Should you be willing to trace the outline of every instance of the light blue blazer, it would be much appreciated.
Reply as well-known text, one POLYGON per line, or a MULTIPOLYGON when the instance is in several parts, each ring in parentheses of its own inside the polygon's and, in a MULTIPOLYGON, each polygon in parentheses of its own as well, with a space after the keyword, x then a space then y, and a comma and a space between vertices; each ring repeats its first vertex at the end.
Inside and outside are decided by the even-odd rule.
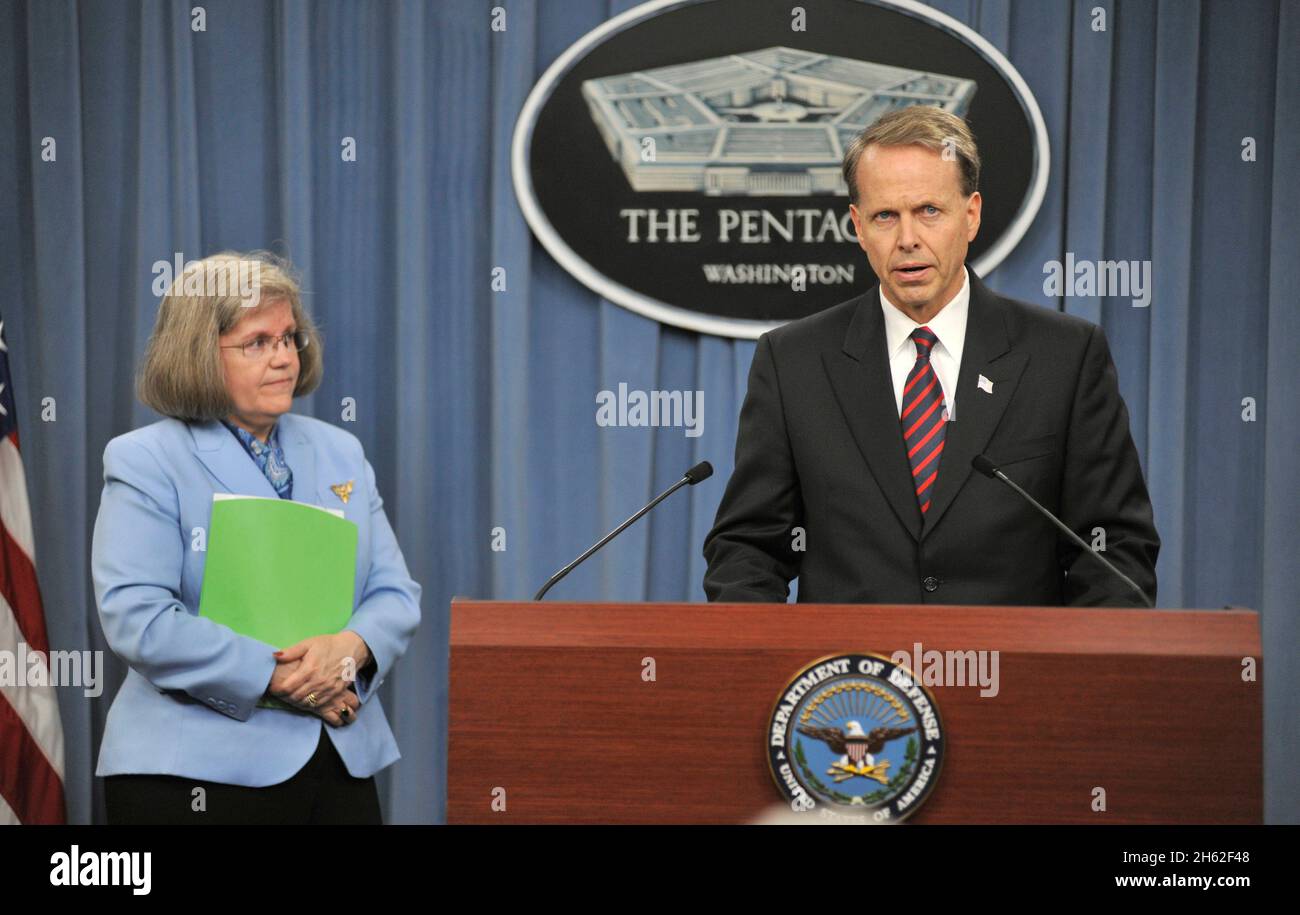
POLYGON ((313 418, 286 413, 278 419, 279 440, 293 475, 293 500, 342 510, 359 532, 353 615, 347 626, 365 640, 378 667, 370 676, 359 675, 355 685, 361 703, 353 723, 335 729, 312 714, 257 707, 274 670, 273 647, 197 615, 206 553, 202 550, 215 491, 276 498, 275 490, 232 433, 219 423, 189 424, 169 418, 112 439, 104 452, 104 488, 93 534, 92 573, 101 622, 109 646, 131 668, 109 711, 96 771, 99 776, 137 773, 168 774, 257 788, 283 782, 298 772, 316 751, 323 727, 353 777, 369 777, 401 756, 376 691, 405 650, 419 622, 421 587, 411 578, 384 511, 372 469, 355 435, 313 418), (350 481, 354 487, 346 504, 329 486, 350 481))

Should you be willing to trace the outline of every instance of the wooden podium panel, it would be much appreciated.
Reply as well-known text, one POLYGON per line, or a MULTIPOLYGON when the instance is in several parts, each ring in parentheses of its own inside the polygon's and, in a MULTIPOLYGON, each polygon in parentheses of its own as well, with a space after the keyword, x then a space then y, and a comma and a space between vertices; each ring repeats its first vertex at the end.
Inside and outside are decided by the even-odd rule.
POLYGON ((943 765, 930 797, 908 823, 1262 823, 1262 659, 1258 615, 1250 610, 1168 610, 951 606, 696 604, 595 604, 469 601, 452 601, 448 802, 449 823, 745 823, 782 802, 765 760, 765 734, 778 695, 800 669, 826 655, 924 650, 999 651, 999 693, 981 698, 979 686, 931 685, 946 734, 943 765), (1245 657, 1257 659, 1259 680, 1242 681, 1245 657), (1105 789, 1106 812, 1092 810, 1096 787, 1105 789), (505 811, 493 811, 494 789, 504 789, 505 811), (655 680, 642 678, 646 658, 653 658, 655 680))

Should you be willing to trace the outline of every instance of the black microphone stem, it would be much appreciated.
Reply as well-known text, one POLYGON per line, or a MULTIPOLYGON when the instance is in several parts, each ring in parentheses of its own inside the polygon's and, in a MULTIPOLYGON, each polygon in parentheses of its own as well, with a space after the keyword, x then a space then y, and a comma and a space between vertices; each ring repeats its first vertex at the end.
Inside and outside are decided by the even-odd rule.
POLYGON ((1091 554, 1129 585, 1140 596, 1146 608, 1154 608, 1154 605, 1148 598, 1143 590, 1130 578, 1089 545, 1073 531, 1000 470, 995 467, 993 473, 1027 500, 1042 514, 1086 552, 1091 554))
POLYGON ((689 475, 682 478, 600 540, 577 558, 553 575, 534 596, 533 600, 539 601, 551 587, 560 581, 576 567, 628 527, 681 487, 691 482, 689 475))

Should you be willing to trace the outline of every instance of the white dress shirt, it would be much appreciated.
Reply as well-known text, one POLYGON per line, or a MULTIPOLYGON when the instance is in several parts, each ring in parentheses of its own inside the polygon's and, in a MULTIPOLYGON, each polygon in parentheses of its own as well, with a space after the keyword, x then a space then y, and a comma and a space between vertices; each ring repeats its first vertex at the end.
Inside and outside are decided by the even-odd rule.
POLYGON ((926 325, 919 325, 887 299, 883 284, 880 288, 880 302, 884 316, 889 360, 898 411, 901 417, 906 379, 914 366, 917 356, 917 347, 909 337, 916 328, 926 326, 937 336, 937 342, 932 348, 930 361, 944 395, 944 402, 948 412, 948 421, 955 421, 955 397, 968 316, 970 291, 969 276, 963 265, 963 283, 959 292, 926 325))

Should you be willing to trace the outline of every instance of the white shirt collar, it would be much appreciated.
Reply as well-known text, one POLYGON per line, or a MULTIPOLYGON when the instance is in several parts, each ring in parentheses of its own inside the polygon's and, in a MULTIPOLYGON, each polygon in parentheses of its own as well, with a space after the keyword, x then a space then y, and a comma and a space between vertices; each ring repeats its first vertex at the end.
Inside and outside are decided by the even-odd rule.
POLYGON ((958 293, 925 325, 919 325, 889 301, 881 284, 879 292, 885 323, 889 359, 897 355, 902 347, 910 343, 911 334, 917 327, 928 326, 938 339, 938 346, 942 346, 959 364, 963 347, 969 307, 970 290, 969 273, 963 265, 963 284, 958 293))

